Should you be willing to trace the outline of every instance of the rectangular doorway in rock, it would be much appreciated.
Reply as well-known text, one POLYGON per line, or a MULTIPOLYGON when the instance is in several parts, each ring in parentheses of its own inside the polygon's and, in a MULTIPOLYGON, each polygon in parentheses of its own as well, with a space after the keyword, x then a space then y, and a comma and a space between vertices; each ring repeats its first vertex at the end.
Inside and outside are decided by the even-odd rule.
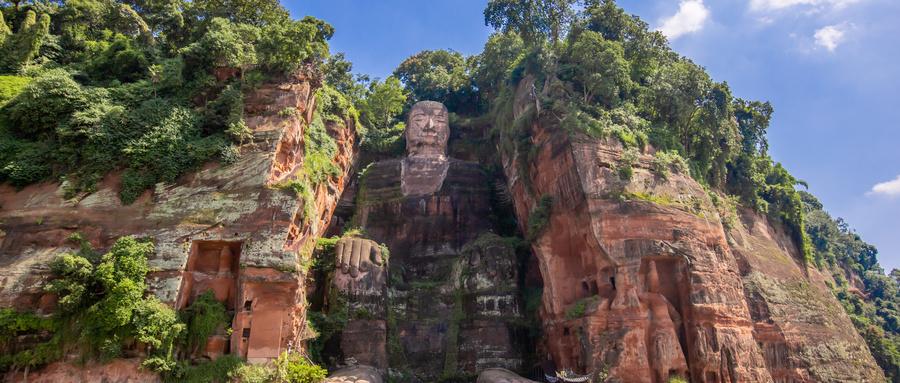
POLYGON ((186 308, 200 295, 208 291, 212 291, 218 301, 223 303, 228 311, 235 311, 235 300, 239 269, 239 264, 242 242, 238 241, 193 241, 186 265, 178 298, 175 306, 180 310, 186 308))
MULTIPOLYGON (((232 318, 236 307, 236 299, 239 275, 239 260, 242 248, 242 241, 194 241, 191 246, 176 304, 178 310, 186 309, 198 299, 203 293, 212 292, 215 300, 223 304, 226 310, 228 318, 232 318)), ((230 339, 225 330, 231 326, 230 321, 209 337, 203 347, 196 351, 202 356, 212 359, 231 352, 230 339)))

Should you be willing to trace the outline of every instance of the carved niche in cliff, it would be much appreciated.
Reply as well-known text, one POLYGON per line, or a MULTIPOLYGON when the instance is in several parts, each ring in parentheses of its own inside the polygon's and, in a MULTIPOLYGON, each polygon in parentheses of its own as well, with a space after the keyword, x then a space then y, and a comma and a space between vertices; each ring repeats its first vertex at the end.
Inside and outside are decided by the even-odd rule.
POLYGON ((346 359, 383 370, 387 368, 416 376, 424 381, 434 381, 448 372, 474 374, 486 368, 497 367, 518 370, 523 367, 522 346, 516 334, 515 321, 521 322, 517 292, 518 270, 514 247, 497 236, 490 217, 491 207, 490 183, 480 164, 448 158, 446 154, 450 131, 447 108, 439 102, 425 101, 414 105, 410 111, 406 130, 407 150, 406 157, 372 163, 361 177, 351 225, 359 228, 366 237, 338 241, 336 268, 330 286, 344 297, 350 319, 326 356, 339 366, 346 359), (382 243, 390 250, 390 261, 379 264, 372 250, 382 243))
MULTIPOLYGON (((211 292, 217 301, 221 302, 229 312, 234 312, 237 298, 236 294, 238 286, 239 260, 241 249, 241 242, 219 241, 193 241, 183 275, 182 282, 175 308, 182 310, 189 306, 203 293, 211 292)), ((227 336, 223 329, 210 337, 201 351, 207 356, 214 358, 229 351, 227 336)))

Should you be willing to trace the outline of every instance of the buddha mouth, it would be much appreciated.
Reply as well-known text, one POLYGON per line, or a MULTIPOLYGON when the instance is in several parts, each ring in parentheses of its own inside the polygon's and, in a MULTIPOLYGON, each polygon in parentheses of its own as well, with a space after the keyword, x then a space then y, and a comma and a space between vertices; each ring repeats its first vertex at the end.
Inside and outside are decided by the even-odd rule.
POLYGON ((432 128, 422 128, 419 133, 420 136, 435 136, 435 138, 438 134, 438 132, 436 129, 432 128))

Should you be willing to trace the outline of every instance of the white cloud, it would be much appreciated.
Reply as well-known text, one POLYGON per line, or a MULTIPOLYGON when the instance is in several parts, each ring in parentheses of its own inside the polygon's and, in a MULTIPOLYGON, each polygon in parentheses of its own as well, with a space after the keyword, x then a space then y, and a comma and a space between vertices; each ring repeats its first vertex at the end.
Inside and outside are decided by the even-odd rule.
POLYGON ((825 7, 842 8, 854 3, 861 1, 862 0, 750 0, 750 9, 754 11, 776 11, 794 7, 797 6, 803 6, 812 7, 816 9, 820 9, 825 7))
POLYGON ((816 45, 826 48, 829 52, 834 52, 837 48, 845 39, 846 26, 840 25, 830 25, 817 30, 814 35, 816 45))
POLYGON ((709 17, 710 13, 709 9, 704 5, 703 0, 682 0, 676 13, 672 17, 661 19, 659 30, 670 39, 676 39, 683 35, 700 31, 704 26, 709 17))
POLYGON ((892 197, 896 197, 900 196, 900 174, 894 180, 885 182, 879 183, 873 186, 871 191, 867 194, 874 195, 882 195, 892 197))

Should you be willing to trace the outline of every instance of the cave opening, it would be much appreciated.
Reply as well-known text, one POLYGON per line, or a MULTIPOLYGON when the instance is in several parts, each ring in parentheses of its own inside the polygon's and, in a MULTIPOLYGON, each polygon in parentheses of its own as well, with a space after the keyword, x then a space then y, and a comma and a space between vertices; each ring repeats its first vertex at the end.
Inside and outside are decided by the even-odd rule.
POLYGON ((239 260, 243 241, 193 241, 188 257, 176 306, 180 310, 186 308, 200 295, 211 290, 219 302, 223 303, 228 311, 234 311, 236 307, 236 295, 239 272, 239 260))
MULTIPOLYGON (((234 318, 237 304, 238 282, 240 271, 239 262, 243 241, 209 241, 199 240, 192 243, 190 252, 186 263, 181 285, 175 307, 179 310, 187 308, 202 294, 211 291, 216 300, 223 304, 229 318, 234 318)), ((222 331, 216 333, 210 336, 202 350, 203 356, 214 359, 218 356, 230 353, 232 348, 230 336, 223 329, 230 326, 224 326, 222 331)))

